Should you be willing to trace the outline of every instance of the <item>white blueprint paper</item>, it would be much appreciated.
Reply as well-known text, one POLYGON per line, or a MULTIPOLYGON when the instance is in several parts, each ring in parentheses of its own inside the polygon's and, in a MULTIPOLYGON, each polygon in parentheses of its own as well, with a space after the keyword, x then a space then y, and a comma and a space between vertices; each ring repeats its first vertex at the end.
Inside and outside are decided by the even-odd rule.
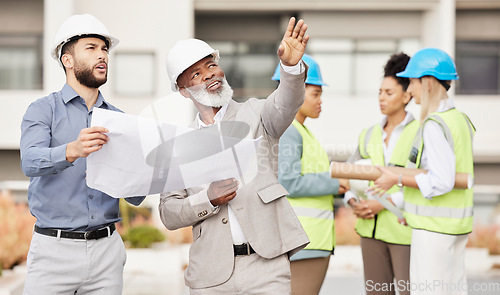
POLYGON ((373 194, 369 193, 367 194, 369 199, 374 199, 380 202, 385 208, 386 209, 391 212, 399 218, 397 219, 404 219, 404 216, 402 211, 398 208, 390 201, 388 199, 388 195, 386 194, 381 195, 383 196, 374 196, 373 194))
POLYGON ((87 159, 87 185, 117 198, 155 194, 207 184, 216 181, 236 177, 242 183, 248 182, 257 174, 257 147, 261 138, 253 139, 248 137, 249 126, 241 122, 226 122, 203 129, 193 129, 151 119, 95 108, 93 114, 91 126, 107 127, 109 140, 102 149, 89 155, 87 159))

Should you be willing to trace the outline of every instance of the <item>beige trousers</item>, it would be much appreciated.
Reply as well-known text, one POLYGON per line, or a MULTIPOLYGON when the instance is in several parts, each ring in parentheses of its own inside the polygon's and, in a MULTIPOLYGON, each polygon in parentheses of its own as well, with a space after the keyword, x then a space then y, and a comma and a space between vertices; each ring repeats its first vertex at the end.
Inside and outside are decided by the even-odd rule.
POLYGON ((330 259, 330 256, 326 257, 315 258, 296 260, 291 262, 292 288, 292 295, 318 295, 324 280, 328 267, 330 259))
POLYGON ((397 289, 400 295, 410 294, 409 276, 410 260, 410 245, 405 245, 391 244, 375 239, 361 237, 361 247, 364 267, 365 289, 367 295, 378 294, 396 294, 397 289))
POLYGON ((235 256, 235 263, 232 275, 229 280, 222 284, 213 287, 200 289, 190 289, 190 295, 233 295, 238 294, 253 295, 263 295, 274 294, 287 295, 291 294, 290 271, 290 262, 287 254, 282 255, 272 259, 266 259, 256 254, 252 254, 247 256, 235 256))

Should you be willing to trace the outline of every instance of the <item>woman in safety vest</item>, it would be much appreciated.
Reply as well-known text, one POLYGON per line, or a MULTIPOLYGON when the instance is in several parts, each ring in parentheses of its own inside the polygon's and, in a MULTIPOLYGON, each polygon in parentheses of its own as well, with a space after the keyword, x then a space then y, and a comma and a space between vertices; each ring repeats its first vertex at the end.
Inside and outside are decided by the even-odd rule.
POLYGON ((456 109, 452 99, 446 95, 452 80, 458 79, 455 65, 451 57, 442 50, 434 48, 427 48, 419 51, 411 58, 405 70, 397 75, 410 78, 409 92, 417 104, 421 104, 421 126, 413 144, 412 150, 406 167, 424 169, 429 171, 415 176, 405 175, 397 175, 380 166, 383 173, 375 182, 375 191, 382 193, 394 185, 404 186, 404 200, 405 220, 412 229, 410 272, 411 291, 420 294, 467 294, 467 285, 464 258, 468 235, 472 230, 473 193, 471 189, 454 189, 455 177, 456 172, 468 173, 473 178, 473 163, 472 140, 475 129, 467 116, 456 109))
MULTIPOLYGON (((348 188, 348 180, 331 179, 329 171, 329 159, 327 154, 313 134, 304 125, 306 118, 318 118, 321 111, 321 99, 323 82, 319 67, 316 61, 305 53, 302 60, 309 66, 308 70, 305 91, 305 99, 292 124, 285 132, 280 139, 279 148, 279 160, 278 179, 290 194, 288 198, 311 242, 308 246, 291 257, 291 279, 293 295, 318 295, 328 268, 330 257, 333 253, 335 243, 334 226, 334 194, 344 194, 348 188)), ((276 81, 280 79, 279 65, 272 79, 276 81)))
MULTIPOLYGON (((361 246, 364 269, 365 289, 368 294, 394 294, 397 288, 400 294, 408 294, 410 253, 411 229, 399 223, 397 216, 384 208, 380 202, 373 198, 366 198, 363 190, 354 191, 354 183, 350 190, 345 194, 344 202, 350 205, 358 218, 356 230, 361 237, 361 246)), ((406 111, 406 106, 412 98, 407 91, 410 79, 395 76, 397 73, 404 70, 411 57, 403 53, 391 55, 384 68, 384 77, 379 90, 379 103, 381 112, 384 116, 381 122, 363 130, 360 135, 358 147, 355 153, 350 157, 349 162, 353 162, 363 159, 370 159, 372 165, 385 166, 398 166, 403 167, 406 163, 419 125, 411 113, 406 111)), ((403 206, 403 195, 399 187, 395 185, 387 191, 388 199, 399 207, 403 206)))

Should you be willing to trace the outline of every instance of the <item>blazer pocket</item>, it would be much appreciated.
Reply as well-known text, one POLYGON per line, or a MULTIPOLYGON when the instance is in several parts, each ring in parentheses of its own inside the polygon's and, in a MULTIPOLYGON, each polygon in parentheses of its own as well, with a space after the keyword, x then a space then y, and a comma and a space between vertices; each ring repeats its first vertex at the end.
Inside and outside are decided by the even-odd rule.
POLYGON ((270 186, 259 191, 257 193, 263 202, 267 204, 281 197, 285 196, 289 194, 285 188, 280 184, 279 183, 275 183, 270 186))

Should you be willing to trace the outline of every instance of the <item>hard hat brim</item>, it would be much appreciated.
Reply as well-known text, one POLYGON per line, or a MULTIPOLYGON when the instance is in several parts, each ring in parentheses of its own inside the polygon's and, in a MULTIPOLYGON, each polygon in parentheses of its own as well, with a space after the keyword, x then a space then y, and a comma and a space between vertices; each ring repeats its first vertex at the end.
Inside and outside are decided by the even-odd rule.
POLYGON ((420 78, 426 76, 432 76, 439 80, 445 81, 454 80, 458 80, 459 76, 456 74, 451 74, 439 73, 435 71, 424 71, 417 73, 410 71, 405 71, 396 74, 396 76, 406 78, 420 78))
MULTIPOLYGON (((51 52, 51 56, 62 65, 60 61, 62 47, 67 43, 71 41, 76 37, 81 36, 89 36, 89 37, 93 35, 101 36, 106 39, 108 40, 109 44, 108 49, 109 51, 115 47, 120 41, 117 38, 107 34, 101 34, 103 33, 98 34, 94 33, 82 33, 82 34, 67 36, 67 37, 60 40, 55 47, 52 48, 51 52)), ((85 38, 87 37, 83 37, 81 38, 85 38)))

